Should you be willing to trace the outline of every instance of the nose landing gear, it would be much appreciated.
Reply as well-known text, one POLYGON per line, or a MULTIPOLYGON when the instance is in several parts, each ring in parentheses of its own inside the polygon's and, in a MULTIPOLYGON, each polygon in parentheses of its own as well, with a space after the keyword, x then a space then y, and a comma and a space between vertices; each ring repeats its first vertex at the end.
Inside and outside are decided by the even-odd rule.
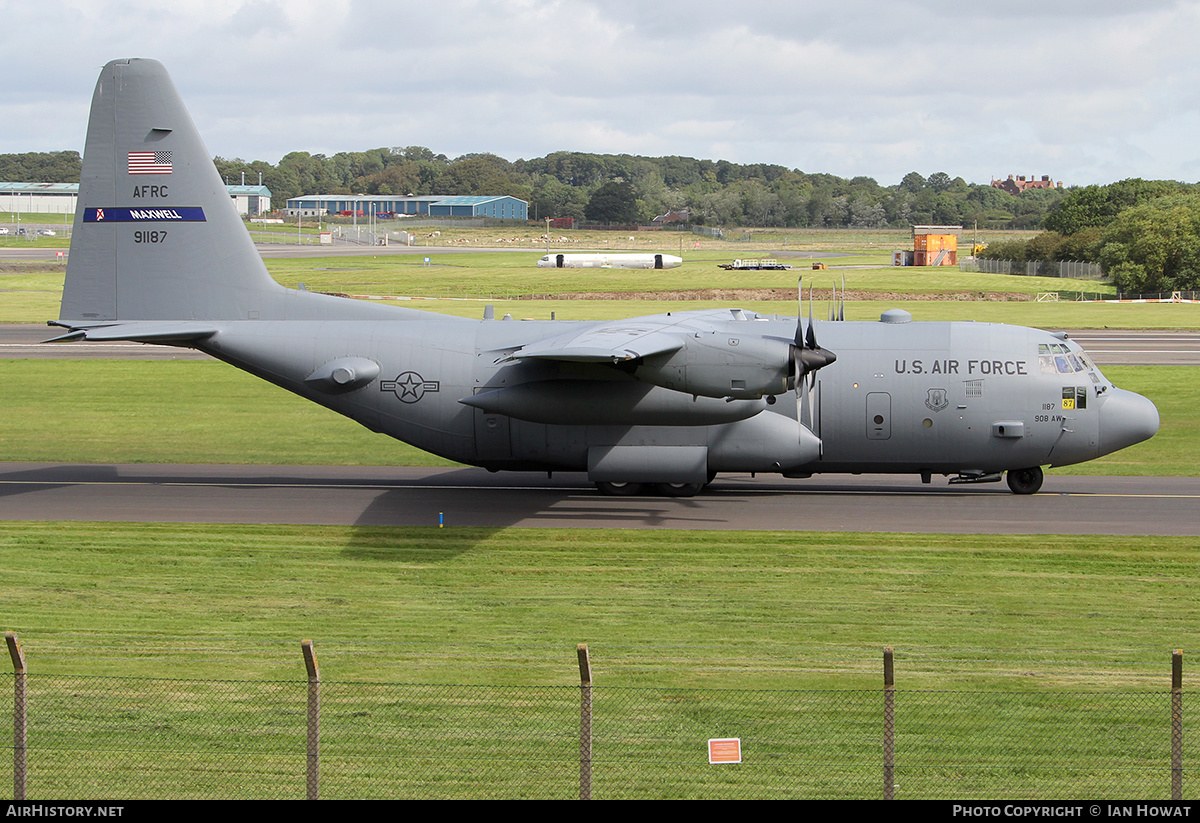
POLYGON ((1040 490, 1044 479, 1043 470, 1037 466, 1029 468, 1007 471, 1007 483, 1012 492, 1016 494, 1033 494, 1040 490))

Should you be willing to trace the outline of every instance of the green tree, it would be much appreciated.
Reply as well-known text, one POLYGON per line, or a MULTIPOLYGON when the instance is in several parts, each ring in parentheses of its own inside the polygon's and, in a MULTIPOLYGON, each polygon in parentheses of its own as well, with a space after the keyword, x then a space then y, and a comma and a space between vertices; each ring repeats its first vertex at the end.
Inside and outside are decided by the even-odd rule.
POLYGON ((1124 210, 1191 187, 1174 181, 1147 181, 1136 177, 1106 185, 1093 185, 1069 191, 1046 215, 1042 225, 1047 229, 1068 236, 1085 228, 1108 226, 1124 210))
POLYGON ((613 181, 604 184, 593 193, 585 209, 586 219, 598 222, 624 224, 637 222, 638 212, 635 191, 630 183, 613 181))
POLYGON ((1099 251, 1100 263, 1122 291, 1137 293, 1163 292, 1178 289, 1195 289, 1200 287, 1200 193, 1192 192, 1165 197, 1124 210, 1103 233, 1099 251))
POLYGON ((926 185, 926 178, 914 171, 905 175, 898 187, 900 191, 915 195, 922 191, 926 185))
POLYGON ((555 176, 548 174, 536 174, 532 183, 530 202, 530 216, 539 219, 550 217, 562 217, 583 218, 587 199, 585 189, 560 182, 555 176))
POLYGON ((0 180, 10 182, 65 183, 78 183, 80 179, 82 159, 77 151, 61 151, 59 152, 37 152, 17 154, 0 154, 0 180))
POLYGON ((508 172, 508 162, 492 154, 471 154, 458 158, 451 163, 439 180, 436 194, 467 195, 515 195, 520 186, 510 179, 508 172))
POLYGON ((955 181, 945 172, 934 172, 926 181, 926 186, 939 194, 950 190, 955 181))

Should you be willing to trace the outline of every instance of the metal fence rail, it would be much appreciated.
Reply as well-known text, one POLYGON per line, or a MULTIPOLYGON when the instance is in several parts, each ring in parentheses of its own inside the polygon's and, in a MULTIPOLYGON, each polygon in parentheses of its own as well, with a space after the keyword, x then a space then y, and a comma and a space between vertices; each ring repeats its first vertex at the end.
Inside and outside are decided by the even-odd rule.
POLYGON ((1184 744, 1180 657, 1176 655, 1170 692, 964 692, 910 691, 890 689, 833 691, 593 687, 585 650, 581 652, 581 686, 483 686, 321 682, 313 657, 309 681, 251 682, 11 674, 26 690, 27 729, 23 748, 15 721, 0 745, 26 759, 29 799, 104 798, 598 798, 877 798, 1181 799, 1196 775, 1197 743, 1184 744), (710 765, 705 744, 714 737, 740 740, 741 763, 710 765), (311 709, 319 702, 319 727, 311 709))

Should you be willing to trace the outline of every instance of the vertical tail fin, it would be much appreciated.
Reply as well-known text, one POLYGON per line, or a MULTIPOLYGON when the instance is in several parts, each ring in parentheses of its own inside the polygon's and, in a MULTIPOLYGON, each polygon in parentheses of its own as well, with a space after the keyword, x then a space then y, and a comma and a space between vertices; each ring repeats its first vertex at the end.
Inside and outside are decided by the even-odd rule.
POLYGON ((138 320, 231 320, 264 317, 281 309, 286 291, 270 278, 185 107, 164 67, 154 60, 129 59, 110 62, 101 72, 92 102, 75 220, 60 317, 63 322, 78 324, 138 320))

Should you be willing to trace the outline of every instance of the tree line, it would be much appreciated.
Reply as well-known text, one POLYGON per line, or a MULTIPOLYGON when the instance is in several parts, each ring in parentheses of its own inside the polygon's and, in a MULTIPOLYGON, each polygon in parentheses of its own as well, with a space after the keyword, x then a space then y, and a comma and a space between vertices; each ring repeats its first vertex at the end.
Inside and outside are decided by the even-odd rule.
MULTIPOLYGON (((669 211, 688 210, 692 223, 715 226, 884 228, 926 224, 1035 229, 1066 194, 1060 189, 1030 190, 1016 197, 989 185, 968 183, 941 171, 927 176, 912 171, 895 185, 881 185, 871 177, 842 178, 832 174, 810 173, 773 164, 741 164, 676 156, 650 157, 558 151, 536 159, 510 161, 486 152, 451 158, 418 145, 324 155, 293 151, 276 163, 215 157, 217 168, 228 184, 263 182, 277 205, 297 196, 321 194, 414 195, 511 195, 530 203, 530 218, 570 217, 620 223, 646 222, 669 211)), ((78 182, 80 161, 78 152, 0 154, 0 180, 31 182, 78 182)))
POLYGON ((1044 231, 1029 240, 991 244, 981 255, 985 257, 1029 262, 1074 260, 1098 263, 1124 293, 1147 293, 1200 289, 1200 185, 1168 181, 1150 181, 1134 178, 1107 185, 1094 185, 1070 190, 1041 223, 1044 231))
POLYGON ((38 152, 14 154, 0 154, 0 181, 11 182, 42 183, 78 183, 80 179, 81 163, 80 154, 76 151, 62 151, 58 152, 38 152))
MULTIPOLYGON (((316 194, 421 195, 510 195, 530 202, 530 218, 569 217, 624 224, 646 222, 668 211, 688 210, 691 223, 713 226, 903 228, 913 225, 976 225, 986 229, 1043 229, 1030 241, 993 243, 983 254, 987 257, 1023 261, 1081 260, 1100 264, 1124 292, 1150 292, 1200 288, 1200 184, 1136 179, 1069 189, 1032 189, 1015 196, 990 185, 972 184, 941 171, 926 177, 911 171, 897 185, 885 186, 868 177, 844 178, 768 164, 745 164, 689 158, 557 152, 536 159, 511 161, 485 152, 451 159, 419 145, 323 155, 292 151, 275 164, 218 157, 213 160, 227 184, 263 182, 277 205, 297 196, 316 194)), ((81 158, 77 151, 0 154, 0 181, 72 183, 80 181, 81 158)))

